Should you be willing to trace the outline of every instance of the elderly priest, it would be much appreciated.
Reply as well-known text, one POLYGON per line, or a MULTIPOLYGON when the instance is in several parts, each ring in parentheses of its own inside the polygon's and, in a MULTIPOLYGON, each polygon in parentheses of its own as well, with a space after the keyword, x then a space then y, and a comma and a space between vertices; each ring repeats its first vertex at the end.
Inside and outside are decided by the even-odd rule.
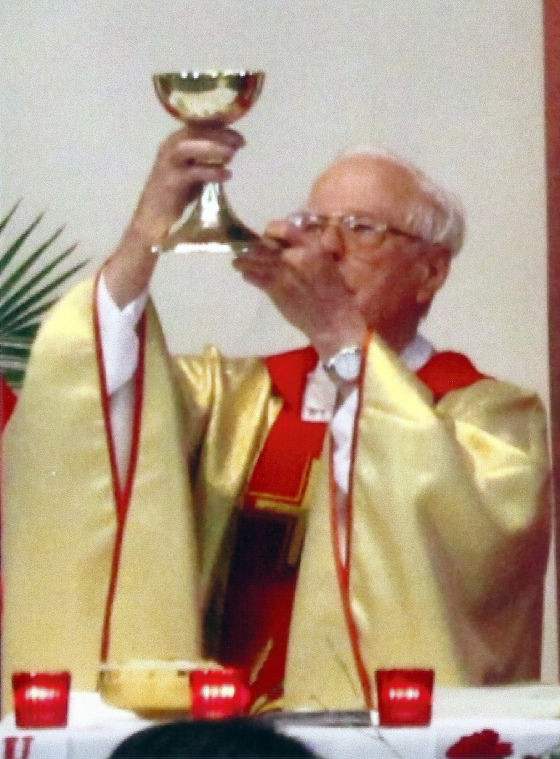
POLYGON ((24 389, 6 437, 4 536, 5 610, 2 645, 5 697, 13 669, 71 669, 76 689, 95 689, 99 661, 208 658, 245 668, 255 708, 355 709, 373 706, 372 677, 379 667, 434 667, 439 684, 485 684, 532 680, 539 678, 543 581, 548 546, 547 465, 544 412, 536 394, 484 374, 459 352, 436 352, 417 328, 443 282, 464 235, 462 214, 454 199, 417 169, 383 152, 365 150, 344 155, 316 179, 304 209, 268 225, 262 247, 232 263, 243 279, 266 292, 283 316, 307 335, 309 347, 273 356, 228 359, 212 346, 202 355, 169 359, 147 291, 157 257, 153 252, 204 182, 228 179, 227 164, 243 141, 232 129, 206 128, 193 135, 182 128, 162 144, 130 225, 95 281, 82 284, 54 307, 36 342, 24 389))

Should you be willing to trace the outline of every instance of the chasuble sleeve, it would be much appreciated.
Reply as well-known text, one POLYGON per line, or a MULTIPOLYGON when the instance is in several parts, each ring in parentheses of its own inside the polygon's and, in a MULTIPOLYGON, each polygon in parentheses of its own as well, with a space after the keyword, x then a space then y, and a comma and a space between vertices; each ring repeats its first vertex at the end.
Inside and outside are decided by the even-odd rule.
POLYGON ((436 507, 432 511, 432 524, 441 546, 448 544, 447 552, 453 547, 465 598, 469 599, 475 612, 507 603, 507 596, 541 583, 547 557, 550 525, 549 478, 545 411, 539 399, 534 393, 505 382, 482 380, 467 388, 449 393, 435 408, 456 447, 461 468, 470 482, 473 505, 464 516, 459 509, 447 515, 436 507), (464 541, 457 541, 457 536, 468 527, 464 541))
POLYGON ((431 391, 376 337, 370 344, 357 425, 352 491, 352 589, 358 617, 372 609, 387 622, 383 635, 377 623, 367 620, 362 632, 364 645, 374 651, 387 651, 382 666, 400 666, 408 659, 431 666, 437 661, 440 681, 451 684, 504 682, 539 678, 543 581, 549 542, 548 466, 544 409, 534 393, 487 378, 448 393, 435 403, 431 391), (390 645, 384 635, 394 638, 390 645))
POLYGON ((5 433, 3 452, 2 568, 4 584, 4 604, 2 624, 2 710, 10 708, 10 678, 12 670, 70 669, 76 690, 95 690, 99 661, 122 662, 134 659, 199 659, 200 652, 197 568, 198 558, 189 479, 185 465, 181 405, 155 313, 147 314, 135 390, 133 451, 126 483, 118 480, 108 421, 108 405, 93 303, 93 282, 84 282, 59 301, 47 317, 35 341, 17 409, 5 433))

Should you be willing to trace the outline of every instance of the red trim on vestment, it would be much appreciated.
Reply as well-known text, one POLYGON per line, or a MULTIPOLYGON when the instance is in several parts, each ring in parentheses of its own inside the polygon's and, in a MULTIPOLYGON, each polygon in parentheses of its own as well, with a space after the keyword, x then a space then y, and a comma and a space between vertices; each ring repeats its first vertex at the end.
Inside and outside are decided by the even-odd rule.
POLYGON ((135 390, 131 448, 129 464, 124 488, 122 487, 119 476, 110 418, 110 400, 106 383, 106 374, 102 349, 100 325, 97 307, 97 290, 100 273, 95 280, 93 310, 95 345, 99 372, 101 403, 102 407, 111 469, 112 486, 117 518, 117 526, 103 626, 100 660, 105 663, 109 655, 111 617, 118 576, 126 519, 131 496, 138 455, 144 387, 145 345, 146 321, 144 313, 138 325, 139 349, 138 364, 135 376, 135 390))
MULTIPOLYGON (((337 503, 337 487, 334 477, 334 441, 331 433, 330 437, 329 460, 329 478, 331 511, 331 529, 334 558, 344 612, 355 662, 364 698, 364 705, 369 711, 374 708, 371 685, 371 681, 360 650, 359 629, 352 610, 350 595, 350 572, 353 526, 353 472, 356 458, 355 454, 358 431, 358 420, 362 409, 364 377, 367 362, 363 360, 358 383, 358 402, 353 432, 350 466, 349 483, 349 489, 346 500, 346 556, 344 561, 340 553, 339 526, 337 503)), ((367 357, 369 345, 374 333, 369 331, 363 346, 363 355, 367 357)))
POLYGON ((144 396, 145 358, 146 330, 146 316, 144 312, 138 323, 139 350, 137 371, 135 377, 133 418, 131 446, 129 462, 126 481, 124 490, 122 494, 121 507, 121 518, 123 522, 125 521, 131 497, 138 460, 142 413, 144 396))
MULTIPOLYGON (((2 375, 0 377, 0 436, 3 431, 11 416, 15 408, 18 397, 12 388, 2 375)), ((3 459, 3 443, 0 437, 0 641, 2 637, 3 603, 3 573, 1 567, 1 558, 3 554, 1 550, 3 531, 3 517, 2 508, 3 498, 2 494, 3 474, 1 467, 1 463, 3 459)))
MULTIPOLYGON (((331 468, 330 487, 330 495, 331 505, 330 514, 332 542, 336 571, 343 608, 353 654, 359 677, 364 699, 364 706, 369 710, 374 709, 371 688, 371 682, 360 651, 358 627, 353 615, 350 597, 350 579, 349 564, 343 563, 339 548, 339 528, 336 505, 337 495, 337 487, 332 474, 332 453, 333 447, 331 438, 330 453, 331 468)), ((347 509, 351 508, 349 500, 347 509)))

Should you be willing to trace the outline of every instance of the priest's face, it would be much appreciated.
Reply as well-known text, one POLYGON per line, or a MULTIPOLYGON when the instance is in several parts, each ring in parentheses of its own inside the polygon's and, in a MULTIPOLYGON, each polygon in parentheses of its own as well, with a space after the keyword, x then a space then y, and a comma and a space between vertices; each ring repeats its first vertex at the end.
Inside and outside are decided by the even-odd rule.
POLYGON ((412 202, 430 202, 422 196, 416 180, 408 170, 381 156, 358 153, 340 160, 319 177, 312 189, 306 209, 308 215, 302 223, 305 227, 304 233, 315 238, 325 255, 330 257, 339 270, 347 286, 355 294, 355 300, 369 327, 388 336, 410 323, 413 330, 447 275, 450 255, 448 250, 425 241, 414 234, 407 216, 412 202))

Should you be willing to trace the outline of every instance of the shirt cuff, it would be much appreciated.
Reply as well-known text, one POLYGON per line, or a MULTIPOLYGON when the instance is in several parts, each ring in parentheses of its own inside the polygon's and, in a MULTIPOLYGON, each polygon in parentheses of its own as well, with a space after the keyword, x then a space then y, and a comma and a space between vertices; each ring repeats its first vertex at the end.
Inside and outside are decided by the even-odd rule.
POLYGON ((100 328, 100 335, 107 391, 110 396, 132 378, 137 368, 139 343, 136 328, 147 303, 148 293, 144 292, 122 309, 115 303, 107 287, 103 272, 101 272, 98 282, 96 297, 97 301, 97 310, 100 328))

